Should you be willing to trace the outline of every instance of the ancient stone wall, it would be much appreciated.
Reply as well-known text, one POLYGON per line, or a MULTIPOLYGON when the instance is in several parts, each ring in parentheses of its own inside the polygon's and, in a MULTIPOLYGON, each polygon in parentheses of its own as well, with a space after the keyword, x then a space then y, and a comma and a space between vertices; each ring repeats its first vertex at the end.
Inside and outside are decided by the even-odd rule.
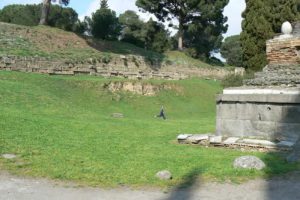
POLYGON ((243 69, 230 70, 225 68, 216 67, 206 68, 200 68, 188 66, 182 66, 175 64, 167 64, 158 60, 150 61, 144 60, 144 58, 136 56, 126 56, 114 57, 104 60, 100 60, 92 59, 76 61, 64 60, 59 60, 55 61, 52 59, 36 57, 0 56, 0 70, 6 70, 38 73, 54 75, 70 75, 83 74, 107 77, 122 77, 130 79, 159 79, 178 80, 193 77, 211 77, 221 79, 227 75, 236 73, 240 74, 244 72, 243 69))
POLYGON ((299 37, 294 37, 280 38, 280 37, 267 41, 267 49, 266 51, 267 55, 267 59, 270 65, 271 64, 300 64, 300 37, 298 36, 299 37))
POLYGON ((287 140, 295 140, 299 139, 300 121, 299 123, 300 107, 299 89, 294 91, 290 91, 290 94, 267 94, 267 90, 265 94, 227 94, 219 95, 217 99, 217 135, 228 136, 248 137, 252 137, 261 139, 278 140, 283 137, 287 140))

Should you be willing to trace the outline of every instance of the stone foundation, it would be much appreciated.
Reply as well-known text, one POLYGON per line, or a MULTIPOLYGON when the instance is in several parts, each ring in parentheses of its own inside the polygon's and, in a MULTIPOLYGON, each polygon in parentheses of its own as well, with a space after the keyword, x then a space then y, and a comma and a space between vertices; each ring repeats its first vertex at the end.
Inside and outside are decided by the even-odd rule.
POLYGON ((247 88, 236 88, 224 90, 223 94, 217 97, 217 111, 216 134, 224 136, 253 137, 255 138, 273 140, 280 140, 283 138, 288 141, 291 140, 297 140, 300 136, 299 132, 300 128, 300 88, 283 88, 261 89, 257 88, 253 89, 247 88))

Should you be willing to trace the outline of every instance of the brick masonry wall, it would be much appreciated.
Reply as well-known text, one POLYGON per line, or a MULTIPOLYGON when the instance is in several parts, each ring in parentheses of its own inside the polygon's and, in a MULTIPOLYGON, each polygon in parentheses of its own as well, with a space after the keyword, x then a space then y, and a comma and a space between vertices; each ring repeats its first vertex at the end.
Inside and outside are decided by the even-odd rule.
POLYGON ((269 64, 300 64, 300 38, 298 35, 297 37, 281 38, 280 37, 267 41, 267 48, 266 53, 267 51, 267 57, 269 64))

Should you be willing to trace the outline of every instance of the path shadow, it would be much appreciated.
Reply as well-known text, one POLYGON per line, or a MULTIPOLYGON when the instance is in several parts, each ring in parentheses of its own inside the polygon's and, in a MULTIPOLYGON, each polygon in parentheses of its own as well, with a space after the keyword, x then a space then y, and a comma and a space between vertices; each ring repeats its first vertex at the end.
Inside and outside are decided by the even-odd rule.
POLYGON ((182 183, 181 183, 174 188, 172 190, 168 198, 164 199, 167 200, 189 200, 194 199, 193 196, 195 193, 197 189, 198 191, 201 185, 201 181, 200 177, 202 170, 198 168, 196 168, 184 176, 182 183))
MULTIPOLYGON (((282 162, 279 167, 278 163, 267 161, 266 164, 269 168, 269 173, 273 175, 273 176, 269 176, 267 183, 266 199, 271 200, 280 200, 284 199, 291 200, 300 200, 300 172, 299 168, 300 150, 300 95, 294 94, 296 95, 291 95, 290 101, 287 105, 283 106, 283 113, 281 123, 275 135, 283 140, 292 142, 296 142, 296 144, 292 151, 279 153, 276 153, 276 157, 277 156, 282 160, 277 162, 282 162), (282 175, 276 176, 273 174, 286 173, 282 175), (289 171, 293 172, 284 173, 289 171)), ((268 154, 271 155, 271 153, 268 154)))

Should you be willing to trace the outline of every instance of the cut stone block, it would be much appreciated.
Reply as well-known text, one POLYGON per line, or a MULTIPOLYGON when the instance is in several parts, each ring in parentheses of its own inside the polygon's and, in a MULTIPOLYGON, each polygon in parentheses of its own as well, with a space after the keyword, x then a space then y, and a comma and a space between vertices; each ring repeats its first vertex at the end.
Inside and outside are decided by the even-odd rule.
POLYGON ((208 137, 210 136, 206 135, 196 134, 198 135, 193 135, 187 138, 187 141, 191 143, 199 143, 200 141, 207 140, 210 138, 208 137))
POLYGON ((209 137, 209 142, 215 144, 222 143, 222 136, 213 136, 209 137))
POLYGON ((231 137, 227 139, 223 142, 223 143, 227 145, 230 145, 235 143, 241 138, 235 137, 231 137))

